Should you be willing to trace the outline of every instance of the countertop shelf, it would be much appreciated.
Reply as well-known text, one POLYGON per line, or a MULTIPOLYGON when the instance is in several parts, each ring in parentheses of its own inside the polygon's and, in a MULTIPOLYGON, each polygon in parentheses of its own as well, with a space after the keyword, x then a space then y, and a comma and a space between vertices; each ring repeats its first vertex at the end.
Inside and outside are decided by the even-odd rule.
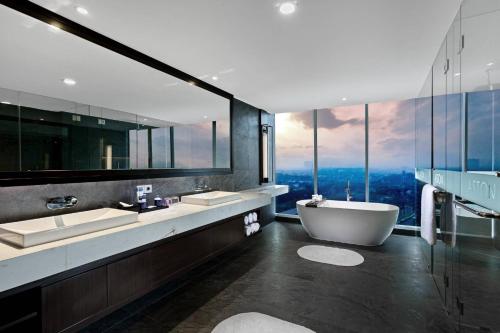
POLYGON ((114 255, 169 237, 185 232, 255 209, 270 205, 273 197, 288 192, 288 185, 273 185, 239 192, 242 198, 238 200, 211 206, 204 206, 179 203, 169 208, 139 214, 138 222, 122 226, 26 248, 17 248, 5 243, 0 243, 0 292, 92 262, 114 255))

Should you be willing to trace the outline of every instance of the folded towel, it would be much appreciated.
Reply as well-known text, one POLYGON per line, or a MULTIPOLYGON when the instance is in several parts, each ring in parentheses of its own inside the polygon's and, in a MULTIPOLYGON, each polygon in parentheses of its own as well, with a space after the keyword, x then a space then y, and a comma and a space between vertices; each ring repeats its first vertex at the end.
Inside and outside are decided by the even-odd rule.
POLYGON ((258 219, 258 216, 256 212, 253 212, 252 214, 254 222, 255 221, 259 220, 258 219))
POLYGON ((248 216, 245 216, 244 219, 244 224, 247 225, 249 224, 249 220, 248 216))
POLYGON ((421 207, 421 237, 425 240, 431 245, 434 245, 436 242, 436 230, 435 209, 434 192, 438 190, 432 185, 427 184, 422 188, 421 207))
POLYGON ((246 226, 245 229, 245 233, 247 237, 251 235, 252 234, 252 230, 251 226, 246 226))
POLYGON ((250 214, 248 214, 249 223, 253 223, 254 221, 253 216, 250 212, 250 214))
POLYGON ((304 205, 307 207, 317 208, 318 207, 318 203, 320 202, 316 201, 313 200, 308 202, 304 205))
POLYGON ((255 223, 256 227, 255 230, 256 228, 256 232, 260 230, 260 224, 259 223, 255 223))

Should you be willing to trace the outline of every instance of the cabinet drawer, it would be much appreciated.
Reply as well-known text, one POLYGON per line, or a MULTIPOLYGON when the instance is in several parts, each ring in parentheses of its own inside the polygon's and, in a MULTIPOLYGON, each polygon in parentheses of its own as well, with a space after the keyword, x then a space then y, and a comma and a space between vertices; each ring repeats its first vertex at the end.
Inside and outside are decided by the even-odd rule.
POLYGON ((244 227, 243 222, 243 217, 239 217, 216 226, 210 230, 212 234, 212 252, 217 252, 222 250, 225 248, 245 239, 244 227))
POLYGON ((40 287, 26 291, 0 299, 0 333, 17 332, 40 332, 40 287))
POLYGON ((129 257, 108 265, 108 287, 109 305, 113 305, 121 303, 144 293, 151 288, 150 265, 150 251, 149 250, 133 255, 129 257))
POLYGON ((210 228, 193 234, 156 247, 151 250, 151 263, 153 284, 157 285, 167 280, 173 275, 195 264, 210 254, 212 241, 210 235, 210 228))
POLYGON ((95 269, 42 288, 42 304, 43 332, 58 332, 70 327, 103 310, 107 307, 107 297, 106 266, 95 269))

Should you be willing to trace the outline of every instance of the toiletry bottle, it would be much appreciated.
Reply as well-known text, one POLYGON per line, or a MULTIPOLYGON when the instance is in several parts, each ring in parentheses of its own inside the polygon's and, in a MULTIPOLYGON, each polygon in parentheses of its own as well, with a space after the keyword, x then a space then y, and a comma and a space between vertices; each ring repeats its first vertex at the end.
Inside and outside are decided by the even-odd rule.
POLYGON ((154 203, 156 207, 162 207, 162 200, 160 196, 158 194, 154 199, 154 203))

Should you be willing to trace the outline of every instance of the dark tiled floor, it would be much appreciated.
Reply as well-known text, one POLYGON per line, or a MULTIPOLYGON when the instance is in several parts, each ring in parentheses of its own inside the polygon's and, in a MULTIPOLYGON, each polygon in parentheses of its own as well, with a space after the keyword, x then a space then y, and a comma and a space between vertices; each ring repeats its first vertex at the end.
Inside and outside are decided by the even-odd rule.
POLYGON ((88 328, 86 332, 210 332, 216 324, 228 317, 243 312, 260 312, 302 325, 319 332, 453 332, 453 328, 441 305, 434 282, 426 270, 419 247, 418 238, 392 235, 382 247, 364 248, 345 245, 336 245, 355 249, 365 257, 365 263, 356 267, 338 267, 307 261, 297 256, 297 249, 307 244, 322 243, 308 238, 300 225, 275 222, 264 228, 263 232, 232 252, 204 265, 191 274, 189 280, 182 281, 183 286, 172 292, 181 282, 175 282, 122 309, 88 328))

